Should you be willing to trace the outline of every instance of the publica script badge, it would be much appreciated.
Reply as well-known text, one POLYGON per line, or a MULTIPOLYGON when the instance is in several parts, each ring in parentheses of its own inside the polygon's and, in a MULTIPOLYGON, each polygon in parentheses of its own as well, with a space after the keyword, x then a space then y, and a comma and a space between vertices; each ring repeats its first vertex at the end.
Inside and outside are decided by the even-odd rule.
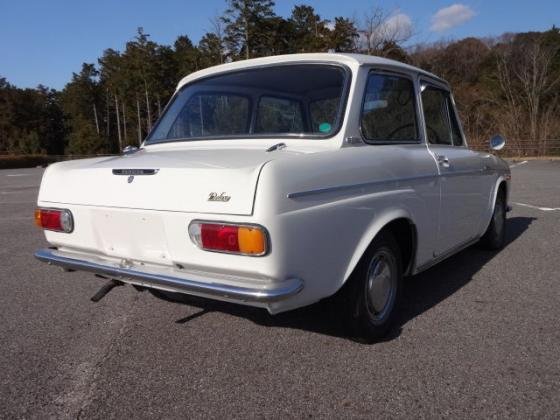
POLYGON ((211 192, 208 197, 208 201, 217 202, 228 202, 231 198, 230 196, 226 195, 225 191, 219 194, 215 192, 211 192))

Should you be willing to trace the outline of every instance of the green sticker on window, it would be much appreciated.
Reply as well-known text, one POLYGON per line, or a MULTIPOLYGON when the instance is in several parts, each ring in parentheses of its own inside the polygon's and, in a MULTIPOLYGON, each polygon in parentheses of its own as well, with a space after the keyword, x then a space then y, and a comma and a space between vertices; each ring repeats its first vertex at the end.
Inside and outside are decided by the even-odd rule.
POLYGON ((331 124, 328 123, 328 122, 324 122, 319 125, 319 131, 323 133, 327 133, 331 131, 331 124))

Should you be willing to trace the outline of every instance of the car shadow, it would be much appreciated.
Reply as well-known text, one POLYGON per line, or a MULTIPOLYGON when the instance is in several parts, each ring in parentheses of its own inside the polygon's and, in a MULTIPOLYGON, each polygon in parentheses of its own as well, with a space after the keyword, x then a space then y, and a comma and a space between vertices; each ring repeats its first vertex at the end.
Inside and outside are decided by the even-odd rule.
MULTIPOLYGON (((389 341, 399 336, 405 324, 411 320, 432 308, 456 292, 470 282, 475 274, 498 253, 481 249, 474 245, 464 250, 431 268, 406 280, 403 299, 398 320, 393 328, 383 341, 389 341)), ((242 317, 262 326, 298 329, 343 338, 350 338, 346 333, 336 306, 330 298, 312 305, 277 315, 270 315, 265 310, 225 302, 215 301, 184 295, 182 303, 191 306, 197 307, 201 310, 184 318, 175 321, 179 324, 183 324, 211 312, 222 312, 233 316, 242 317)), ((528 217, 514 217, 508 219, 506 242, 506 248, 526 231, 536 218, 528 217)))

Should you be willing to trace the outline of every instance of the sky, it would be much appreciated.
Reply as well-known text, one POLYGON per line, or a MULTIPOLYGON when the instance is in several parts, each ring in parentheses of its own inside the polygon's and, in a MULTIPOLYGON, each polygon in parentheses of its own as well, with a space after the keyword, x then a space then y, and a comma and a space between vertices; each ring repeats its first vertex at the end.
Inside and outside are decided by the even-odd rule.
MULTIPOLYGON (((95 1, 67 0, 2 0, 0 19, 0 76, 19 87, 35 87, 40 84, 61 90, 75 72, 79 72, 82 62, 96 63, 106 48, 122 50, 126 42, 133 38, 138 27, 143 27, 153 40, 162 44, 172 44, 178 35, 187 35, 195 44, 204 33, 211 30, 209 19, 225 10, 226 0, 99 0, 95 1)), ((410 27, 414 35, 410 43, 420 43, 464 38, 470 36, 482 37, 499 35, 506 32, 540 31, 551 28, 553 24, 560 27, 560 0, 474 0, 470 1, 410 0, 398 2, 394 0, 276 0, 276 13, 287 18, 295 4, 312 5, 322 18, 331 19, 336 16, 353 17, 359 21, 366 11, 378 5, 391 14, 390 23, 399 22, 400 26, 410 27)))

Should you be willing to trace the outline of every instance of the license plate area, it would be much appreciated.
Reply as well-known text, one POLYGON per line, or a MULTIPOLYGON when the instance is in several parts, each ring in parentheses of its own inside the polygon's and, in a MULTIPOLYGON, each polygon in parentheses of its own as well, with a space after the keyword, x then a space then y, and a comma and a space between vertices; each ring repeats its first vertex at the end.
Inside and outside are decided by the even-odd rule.
POLYGON ((109 256, 139 261, 152 262, 158 264, 171 264, 165 232, 165 227, 161 216, 156 213, 116 210, 92 210, 92 227, 98 244, 103 253, 109 256))

